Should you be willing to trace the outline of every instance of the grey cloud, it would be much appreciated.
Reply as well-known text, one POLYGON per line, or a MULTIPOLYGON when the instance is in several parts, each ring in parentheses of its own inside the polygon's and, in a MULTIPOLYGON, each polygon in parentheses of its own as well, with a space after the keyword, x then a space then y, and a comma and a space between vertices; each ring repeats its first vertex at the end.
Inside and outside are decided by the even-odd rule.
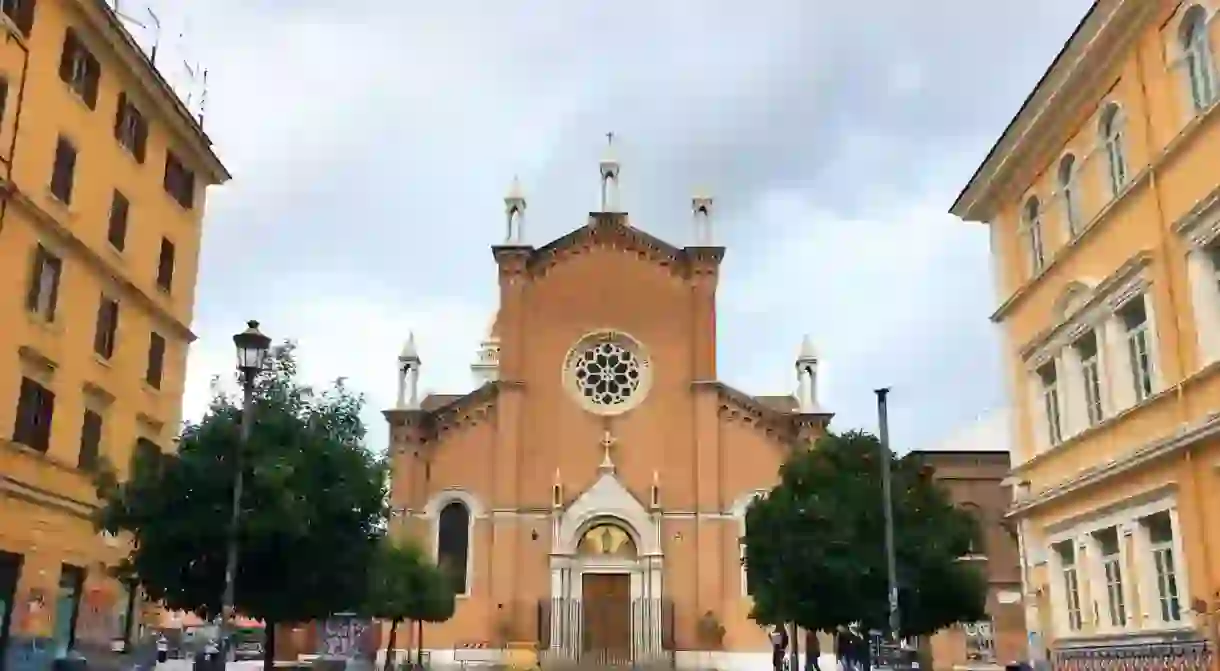
POLYGON ((416 314, 439 299, 491 311, 496 282, 488 248, 502 234, 501 196, 513 174, 520 174, 530 199, 528 236, 538 245, 580 224, 595 202, 597 157, 609 129, 621 137, 625 202, 637 225, 681 245, 688 241, 688 199, 697 188, 716 195, 718 234, 729 249, 722 284, 720 363, 724 378, 761 393, 791 386, 791 359, 802 332, 813 331, 827 353, 827 395, 837 402, 841 426, 871 425, 871 387, 894 384, 896 441, 921 447, 1003 399, 988 315, 993 302, 984 232, 941 214, 1087 7, 1087 0, 813 2, 809 0, 644 2, 418 3, 360 0, 347 3, 216 0, 191 6, 191 47, 212 73, 207 125, 238 179, 214 195, 205 244, 198 326, 206 341, 222 342, 244 315, 365 293, 385 299, 384 311, 416 314))

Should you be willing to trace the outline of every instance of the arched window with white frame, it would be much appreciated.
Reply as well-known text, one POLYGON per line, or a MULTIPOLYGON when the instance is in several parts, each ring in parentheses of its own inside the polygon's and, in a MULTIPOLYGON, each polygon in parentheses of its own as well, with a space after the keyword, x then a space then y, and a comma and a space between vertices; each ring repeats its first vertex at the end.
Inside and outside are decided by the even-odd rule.
POLYGON ((1110 102, 1104 107, 1099 119, 1099 132, 1106 161, 1107 178, 1112 196, 1117 196, 1126 185, 1128 176, 1124 140, 1124 120, 1121 109, 1117 103, 1110 102))
POLYGON ((1029 261, 1031 274, 1037 275, 1044 268, 1045 259, 1040 202, 1036 196, 1030 196, 1023 209, 1023 224, 1028 243, 1029 261))
POLYGON ((1081 218, 1080 200, 1076 182, 1076 157, 1070 153, 1063 156, 1060 160, 1058 170, 1058 180, 1069 236, 1074 238, 1079 232, 1082 223, 1081 218))
POLYGON ((437 521, 436 554, 437 564, 447 572, 452 581, 452 587, 457 595, 465 595, 469 593, 471 528, 472 516, 470 510, 462 500, 451 500, 441 509, 437 521))
POLYGON ((1180 46, 1183 52, 1182 61, 1194 113, 1198 113, 1208 109, 1217 99, 1217 85, 1214 61, 1208 29, 1209 22, 1206 9, 1196 3, 1184 12, 1179 31, 1180 46))

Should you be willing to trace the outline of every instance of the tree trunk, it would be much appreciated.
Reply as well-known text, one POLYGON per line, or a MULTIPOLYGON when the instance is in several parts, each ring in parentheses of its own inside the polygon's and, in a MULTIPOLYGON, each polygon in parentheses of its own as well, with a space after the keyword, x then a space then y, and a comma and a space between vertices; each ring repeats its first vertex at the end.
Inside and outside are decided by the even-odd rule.
POLYGON ((276 635, 277 623, 268 619, 265 623, 264 635, 265 633, 263 671, 274 671, 274 666, 276 651, 276 635))
POLYGON ((394 618, 390 623, 390 629, 385 651, 386 653, 384 665, 384 671, 393 671, 393 653, 395 648, 397 627, 400 621, 394 618))
POLYGON ((422 662, 423 642, 423 620, 417 620, 417 653, 416 664, 419 669, 423 668, 422 662))
POLYGON ((412 657, 412 653, 414 637, 414 621, 409 619, 405 620, 405 624, 406 622, 404 648, 406 652, 406 662, 409 667, 412 657))
POLYGON ((790 663, 789 667, 790 671, 799 671, 800 667, 800 652, 799 654, 800 644, 799 627, 794 622, 790 626, 791 632, 789 637, 790 643, 790 663))

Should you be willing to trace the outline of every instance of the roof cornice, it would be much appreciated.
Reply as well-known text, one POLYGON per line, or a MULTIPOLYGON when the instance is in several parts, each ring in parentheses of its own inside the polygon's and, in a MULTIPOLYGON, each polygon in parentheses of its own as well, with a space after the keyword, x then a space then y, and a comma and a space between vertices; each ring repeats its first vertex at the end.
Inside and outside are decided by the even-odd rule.
POLYGON ((1126 45, 1137 36, 1147 17, 1155 14, 1161 3, 1141 0, 1096 0, 1050 65, 950 208, 951 213, 967 221, 988 222, 994 215, 997 191, 1015 172, 1040 156, 1046 145, 1060 141, 1059 134, 1049 130, 1066 126, 1070 115, 1075 113, 1108 74, 1108 66, 1125 51, 1126 45))

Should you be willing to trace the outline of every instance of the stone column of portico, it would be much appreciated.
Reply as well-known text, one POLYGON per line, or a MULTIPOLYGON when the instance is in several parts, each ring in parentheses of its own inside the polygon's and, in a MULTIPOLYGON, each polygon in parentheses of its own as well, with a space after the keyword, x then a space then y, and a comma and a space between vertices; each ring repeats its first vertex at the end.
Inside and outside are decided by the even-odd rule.
MULTIPOLYGON (((499 270, 500 305, 498 327, 501 342, 495 439, 491 458, 487 460, 488 481, 493 483, 491 510, 519 510, 522 504, 520 471, 522 423, 524 394, 523 347, 526 311, 525 304, 525 288, 529 281, 528 263, 534 251, 533 247, 525 245, 500 245, 492 248, 499 270)), ((506 618, 514 622, 526 621, 518 593, 520 553, 518 520, 515 515, 493 516, 489 552, 490 564, 488 609, 493 627, 497 618, 506 618)))

